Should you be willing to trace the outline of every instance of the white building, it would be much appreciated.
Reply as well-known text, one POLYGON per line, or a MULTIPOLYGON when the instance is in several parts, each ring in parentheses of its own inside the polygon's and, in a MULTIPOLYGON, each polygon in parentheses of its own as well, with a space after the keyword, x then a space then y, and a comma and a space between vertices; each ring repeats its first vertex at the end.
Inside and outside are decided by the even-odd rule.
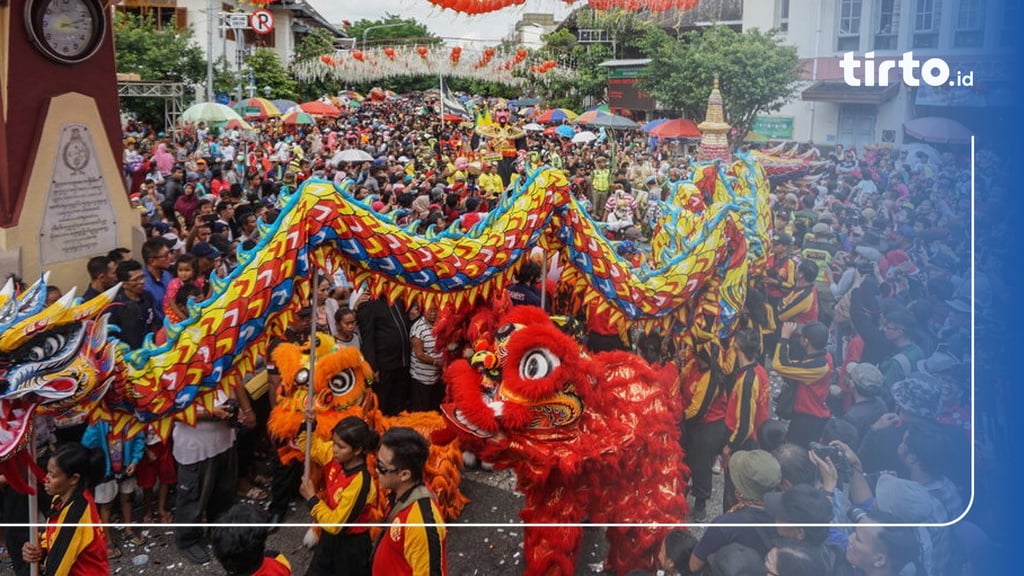
POLYGON ((338 39, 345 35, 322 16, 306 0, 278 0, 266 7, 273 15, 273 29, 267 34, 257 34, 249 25, 247 15, 259 8, 253 4, 238 2, 234 0, 124 0, 116 6, 118 10, 150 15, 162 26, 174 26, 178 28, 193 27, 196 42, 211 61, 217 62, 224 57, 234 71, 243 69, 244 58, 254 49, 263 47, 273 49, 278 55, 284 65, 289 64, 302 37, 315 28, 322 28, 329 31, 338 39))
POLYGON ((805 68, 805 81, 800 88, 800 98, 771 116, 776 127, 791 128, 790 139, 828 145, 840 144, 858 146, 876 142, 901 143, 903 139, 902 123, 918 116, 951 116, 977 132, 990 129, 999 116, 991 107, 1009 106, 1005 79, 992 55, 1009 45, 1020 4, 1011 0, 744 0, 743 29, 780 29, 787 43, 796 46, 805 68), (974 87, 913 88, 902 83, 899 69, 892 71, 890 86, 847 86, 840 64, 844 52, 853 52, 860 61, 873 51, 876 65, 886 60, 897 60, 910 51, 919 62, 937 56, 947 62, 955 78, 956 71, 973 72, 974 87), (979 106, 986 106, 986 115, 977 114, 979 106))
POLYGON ((558 23, 555 19, 554 15, 550 13, 524 13, 521 18, 515 25, 513 30, 511 39, 514 44, 523 46, 533 49, 537 49, 544 46, 543 36, 552 32, 557 29, 558 23))

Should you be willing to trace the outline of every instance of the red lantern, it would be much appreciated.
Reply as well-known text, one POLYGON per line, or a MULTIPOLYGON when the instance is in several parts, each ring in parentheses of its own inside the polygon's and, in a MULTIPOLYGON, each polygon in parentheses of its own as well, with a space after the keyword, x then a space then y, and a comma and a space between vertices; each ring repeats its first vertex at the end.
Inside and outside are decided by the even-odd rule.
POLYGON ((334 66, 334 59, 331 55, 327 54, 325 54, 320 57, 320 61, 325 64, 330 66, 334 66))
POLYGON ((394 48, 389 47, 384 49, 385 54, 389 59, 394 60, 395 58, 395 52, 394 48))
POLYGON ((352 52, 352 54, 353 58, 359 61, 363 61, 364 59, 364 55, 361 51, 357 50, 356 50, 352 52))
POLYGON ((522 62, 526 57, 528 53, 527 54, 527 50, 523 49, 519 49, 516 53, 515 58, 515 62, 518 63, 522 62))
POLYGON ((461 57, 461 47, 455 46, 457 47, 452 48, 450 55, 450 59, 453 64, 458 64, 461 57))
POLYGON ((417 52, 421 58, 426 59, 428 51, 428 49, 424 46, 420 46, 417 48, 417 52))
POLYGON ((491 48, 488 48, 484 50, 484 55, 489 61, 495 54, 495 49, 491 48))

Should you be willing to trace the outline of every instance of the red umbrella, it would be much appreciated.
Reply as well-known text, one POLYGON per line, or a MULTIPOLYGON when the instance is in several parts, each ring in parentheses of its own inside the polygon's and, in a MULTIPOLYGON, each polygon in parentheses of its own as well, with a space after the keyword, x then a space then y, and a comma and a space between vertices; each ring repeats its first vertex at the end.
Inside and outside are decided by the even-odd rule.
POLYGON ((663 123, 652 129, 649 134, 656 137, 669 139, 676 138, 691 138, 695 139, 701 137, 701 133, 694 121, 687 119, 674 119, 663 123))
POLYGON ((317 116, 325 116, 336 117, 341 115, 341 110, 333 105, 318 101, 313 101, 300 104, 300 108, 306 113, 317 116))
POLYGON ((455 123, 459 123, 467 120, 461 116, 453 114, 446 114, 442 117, 444 122, 455 123))

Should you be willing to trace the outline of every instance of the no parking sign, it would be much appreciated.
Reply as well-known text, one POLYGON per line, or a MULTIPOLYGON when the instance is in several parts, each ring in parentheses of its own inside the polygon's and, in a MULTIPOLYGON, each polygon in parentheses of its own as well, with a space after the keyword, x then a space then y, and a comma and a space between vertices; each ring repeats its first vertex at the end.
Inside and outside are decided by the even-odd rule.
POLYGON ((274 22, 273 14, 268 10, 264 9, 260 9, 251 13, 249 19, 250 27, 254 33, 261 34, 268 34, 273 30, 274 22))

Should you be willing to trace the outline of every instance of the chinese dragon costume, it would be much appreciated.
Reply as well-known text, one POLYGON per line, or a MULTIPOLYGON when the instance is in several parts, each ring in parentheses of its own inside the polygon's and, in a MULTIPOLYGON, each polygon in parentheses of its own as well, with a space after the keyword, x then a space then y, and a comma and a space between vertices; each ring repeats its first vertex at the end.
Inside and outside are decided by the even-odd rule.
MULTIPOLYGON (((653 231, 650 249, 639 266, 616 255, 615 244, 600 233, 600 225, 572 195, 566 173, 546 167, 530 170, 484 219, 465 232, 457 227, 416 233, 414 224, 404 227, 327 181, 311 180, 278 198, 280 213, 274 223, 261 223, 259 244, 238 254, 238 266, 228 277, 213 279, 211 297, 190 304, 188 319, 165 326, 166 342, 157 345, 151 338, 134 351, 108 334, 105 312, 117 289, 81 304, 73 292, 45 307, 45 278, 20 293, 9 282, 0 292, 0 472, 17 480, 30 459, 25 456, 34 415, 61 415, 74 408, 86 412, 91 420, 111 421, 115 431, 141 432, 148 423, 166 438, 174 421, 195 422, 197 406, 212 407, 215 392, 240 386, 266 355, 269 338, 280 336, 309 296, 312 273, 348 262, 354 284, 366 283, 372 293, 465 313, 499 295, 512 279, 523 257, 536 247, 559 257, 568 306, 594 300, 612 319, 646 329, 658 328, 685 342, 701 343, 729 336, 744 304, 749 277, 764 269, 768 251, 768 183, 764 170, 749 157, 740 156, 734 163, 697 164, 692 179, 677 184, 653 231)), ((473 434, 474 425, 500 447, 488 453, 538 455, 543 460, 513 466, 531 504, 543 497, 535 489, 562 487, 547 497, 567 504, 566 510, 528 505, 523 515, 531 522, 562 522, 578 517, 588 499, 603 497, 592 484, 569 491, 569 477, 595 479, 624 465, 632 468, 614 478, 664 504, 663 510, 639 505, 633 514, 620 505, 609 515, 589 508, 590 520, 650 523, 685 514, 679 473, 669 473, 681 454, 666 452, 667 462, 632 461, 621 445, 656 452, 671 445, 676 405, 666 387, 645 363, 630 355, 581 355, 572 340, 561 339, 538 315, 515 310, 496 324, 494 337, 478 338, 482 362, 453 363, 446 378, 457 393, 452 418, 473 434), (600 430, 602 439, 616 438, 605 457, 579 431, 600 430), (545 334, 544 352, 523 344, 531 333, 545 334), (651 430, 660 436, 649 446, 635 437, 651 430), (648 494, 671 488, 674 494, 648 494)), ((528 535, 529 574, 554 565, 564 574, 572 560, 560 546, 577 538, 572 532, 538 530, 528 535)), ((650 536, 626 530, 610 538, 639 538, 644 556, 649 552, 650 536)), ((615 544, 610 564, 621 567, 630 554, 615 544)), ((625 487, 612 483, 607 494, 626 495, 625 487)))

